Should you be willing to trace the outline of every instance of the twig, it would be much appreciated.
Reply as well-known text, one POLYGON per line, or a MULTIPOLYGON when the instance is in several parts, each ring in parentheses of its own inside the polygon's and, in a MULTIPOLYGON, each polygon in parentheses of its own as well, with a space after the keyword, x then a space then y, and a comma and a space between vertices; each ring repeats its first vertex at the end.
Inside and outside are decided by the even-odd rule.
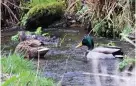
POLYGON ((20 7, 14 4, 9 1, 7 1, 8 3, 18 8, 23 9, 29 9, 31 8, 24 7, 20 7))
POLYGON ((61 79, 58 83, 57 86, 60 86, 61 82, 62 83, 64 76, 65 73, 67 68, 69 56, 68 57, 66 60, 65 70, 64 74, 63 74, 61 79))
POLYGON ((40 52, 38 50, 38 59, 37 66, 37 70, 35 80, 35 86, 38 86, 36 85, 37 81, 37 77, 39 72, 39 67, 40 59, 39 61, 40 57, 40 52))
POLYGON ((122 37, 128 42, 136 47, 136 44, 131 41, 130 39, 125 36, 122 37))
POLYGON ((77 0, 71 4, 67 9, 66 11, 67 13, 70 9, 72 7, 79 1, 77 0))
POLYGON ((68 35, 66 34, 65 34, 59 45, 60 47, 61 45, 64 41, 65 37, 68 35))
MULTIPOLYGON (((111 9, 106 17, 102 19, 100 23, 99 24, 100 24, 107 18, 108 18, 115 7, 114 5, 113 5, 112 9, 111 9)), ((87 34, 90 35, 90 34, 95 28, 98 24, 96 25, 95 25, 93 29, 87 34)), ((113 3, 115 4, 117 3, 113 3)))
POLYGON ((13 16, 16 20, 18 23, 19 21, 13 12, 5 3, 0 3, 3 4, 6 8, 7 6, 7 8, 9 11, 13 16))

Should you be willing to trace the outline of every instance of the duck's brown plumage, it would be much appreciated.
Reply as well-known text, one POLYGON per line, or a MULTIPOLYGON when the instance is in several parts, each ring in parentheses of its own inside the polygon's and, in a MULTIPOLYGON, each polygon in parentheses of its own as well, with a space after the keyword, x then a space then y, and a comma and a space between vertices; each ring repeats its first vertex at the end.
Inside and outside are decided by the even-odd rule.
MULTIPOLYGON (((15 53, 19 53, 19 54, 23 55, 28 58, 38 57, 38 51, 39 49, 43 49, 46 48, 41 46, 41 42, 37 40, 33 39, 29 40, 23 41, 18 44, 15 49, 15 53)), ((42 54, 46 54, 46 50, 45 52, 42 54)), ((47 51, 48 51, 48 50, 47 49, 47 51)))

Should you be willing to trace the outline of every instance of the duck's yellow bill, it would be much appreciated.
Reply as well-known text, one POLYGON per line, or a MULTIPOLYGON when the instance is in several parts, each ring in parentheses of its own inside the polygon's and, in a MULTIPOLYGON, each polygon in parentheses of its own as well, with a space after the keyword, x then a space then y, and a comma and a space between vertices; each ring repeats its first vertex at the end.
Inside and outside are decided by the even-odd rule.
POLYGON ((75 47, 78 48, 80 47, 83 46, 82 42, 81 42, 75 47))

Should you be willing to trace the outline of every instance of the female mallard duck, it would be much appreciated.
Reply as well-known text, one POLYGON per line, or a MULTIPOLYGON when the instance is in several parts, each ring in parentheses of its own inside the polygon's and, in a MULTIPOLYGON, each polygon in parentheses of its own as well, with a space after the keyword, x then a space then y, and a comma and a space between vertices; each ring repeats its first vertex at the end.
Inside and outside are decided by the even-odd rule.
POLYGON ((41 41, 31 38, 32 39, 24 39, 26 38, 24 32, 22 37, 22 32, 20 37, 20 34, 19 37, 20 43, 16 46, 15 51, 15 53, 19 53, 20 54, 25 56, 23 57, 30 58, 38 57, 38 51, 41 58, 42 57, 49 51, 49 48, 43 47, 41 41))
POLYGON ((19 53, 20 54, 25 56, 23 57, 30 58, 38 57, 38 51, 41 58, 42 57, 49 51, 49 48, 48 48, 41 46, 41 42, 37 40, 33 39, 29 40, 23 41, 18 44, 15 49, 15 53, 19 53))
POLYGON ((88 35, 84 37, 82 41, 83 42, 78 43, 80 44, 76 46, 76 48, 80 47, 84 45, 88 47, 88 53, 87 51, 85 58, 86 56, 86 60, 90 58, 112 58, 119 57, 123 57, 122 54, 123 56, 123 51, 122 53, 121 49, 122 48, 109 46, 105 47, 100 47, 94 48, 94 42, 92 37, 88 35))

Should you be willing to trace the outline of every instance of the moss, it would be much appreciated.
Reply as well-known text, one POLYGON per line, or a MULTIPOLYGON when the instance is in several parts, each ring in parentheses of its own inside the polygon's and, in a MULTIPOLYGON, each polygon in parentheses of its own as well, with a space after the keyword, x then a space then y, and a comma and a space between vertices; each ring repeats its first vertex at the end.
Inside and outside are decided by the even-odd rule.
POLYGON ((24 27, 28 22, 30 18, 31 21, 31 18, 35 18, 32 20, 38 19, 40 17, 45 16, 47 19, 47 15, 48 16, 52 15, 50 16, 56 15, 60 16, 64 11, 65 7, 65 3, 63 2, 54 2, 47 4, 45 3, 39 4, 31 8, 28 12, 23 18, 21 22, 24 27))

